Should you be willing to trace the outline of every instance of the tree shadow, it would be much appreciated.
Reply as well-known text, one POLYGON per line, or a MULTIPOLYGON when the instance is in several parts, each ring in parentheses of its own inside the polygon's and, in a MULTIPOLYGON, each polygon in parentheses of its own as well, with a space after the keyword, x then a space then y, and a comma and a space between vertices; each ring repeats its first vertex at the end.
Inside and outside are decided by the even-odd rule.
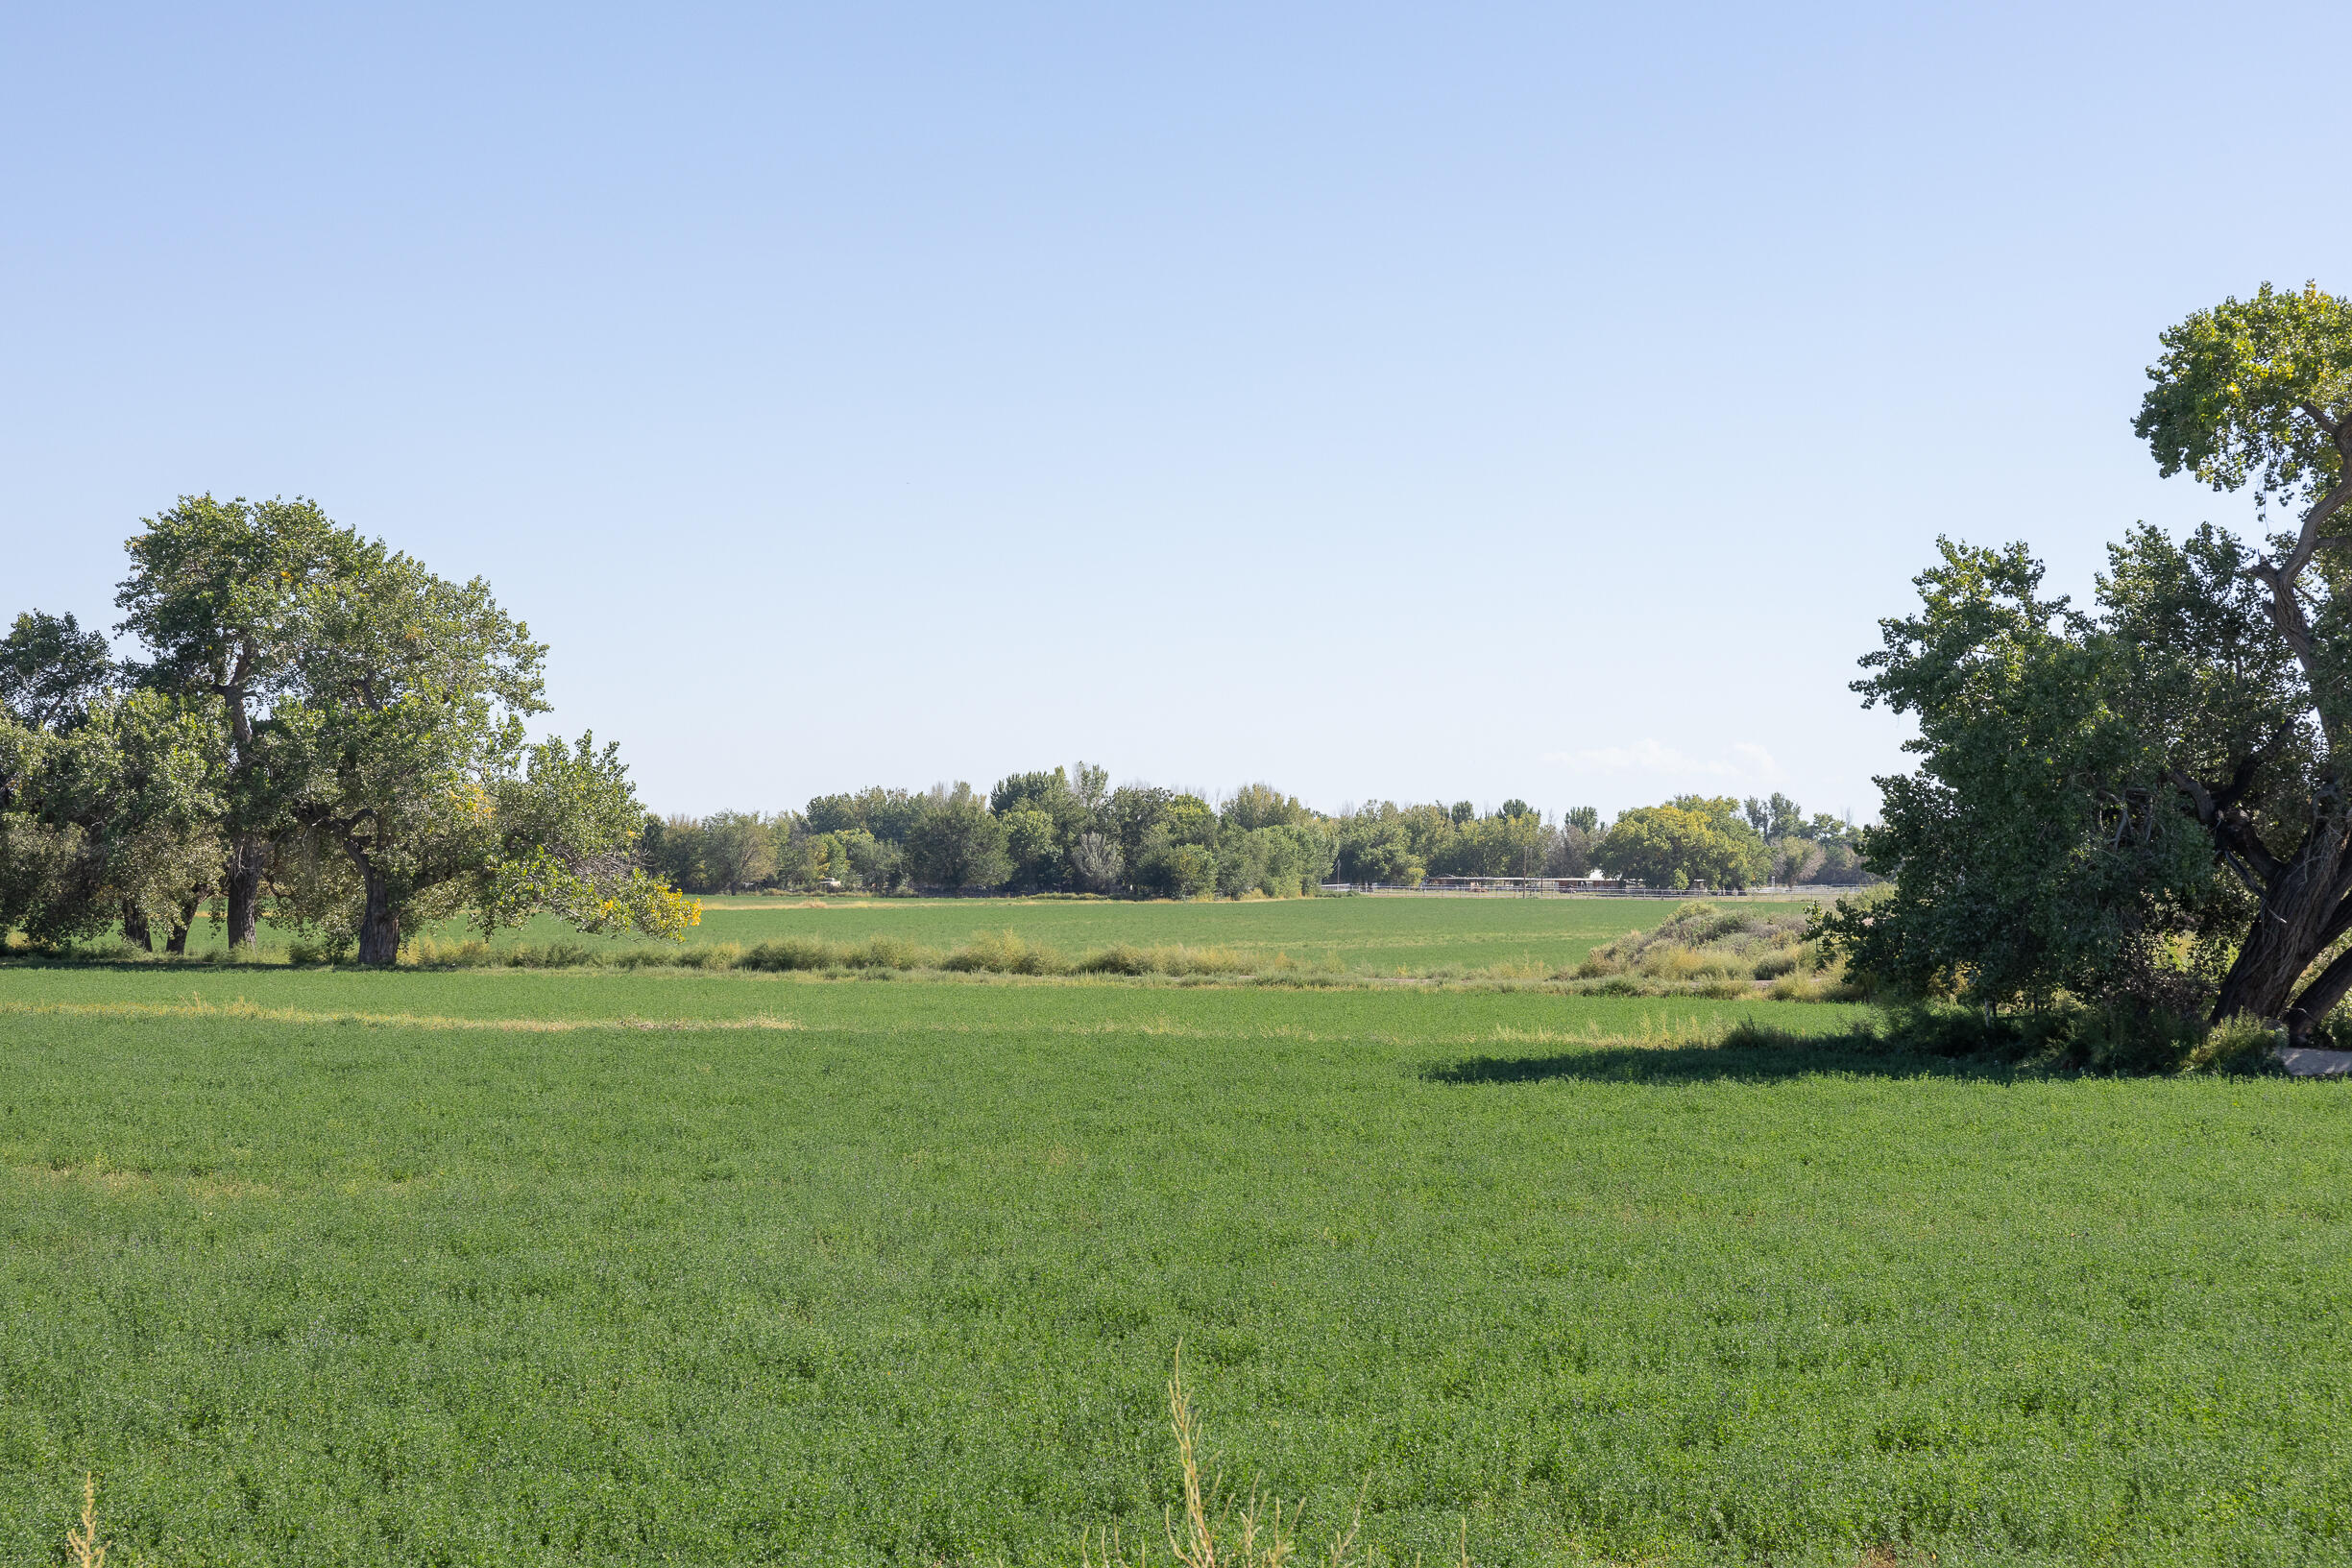
POLYGON ((2014 1063, 1978 1056, 1946 1057, 1907 1049, 1873 1036, 1773 1037, 1758 1031, 1743 1031, 1724 1040, 1655 1047, 1598 1045, 1534 1055, 1467 1057, 1428 1065, 1418 1074, 1426 1082, 1459 1085, 1530 1083, 1563 1079, 1609 1083, 1670 1084, 1719 1081, 1770 1082, 1811 1076, 1844 1075, 1899 1078, 1960 1078, 2004 1081, 2042 1074, 2014 1063))

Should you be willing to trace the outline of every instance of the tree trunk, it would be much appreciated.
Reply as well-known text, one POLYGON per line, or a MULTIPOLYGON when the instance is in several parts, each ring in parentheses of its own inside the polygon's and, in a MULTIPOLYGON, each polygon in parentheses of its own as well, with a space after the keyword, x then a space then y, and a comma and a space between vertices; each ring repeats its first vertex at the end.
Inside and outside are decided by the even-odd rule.
POLYGON ((397 961, 400 943, 398 913, 387 880, 380 872, 369 868, 365 873, 365 903, 359 936, 358 960, 363 965, 390 966, 397 961))
POLYGON ((2340 961, 2320 976, 2301 999, 2295 987, 2313 961, 2342 933, 2346 896, 2342 834, 2332 821, 2316 824, 2292 856, 2270 879, 2252 928, 2220 989, 2210 1019, 2217 1024, 2241 1014, 2286 1023, 2292 1042, 2302 1044, 2315 1025, 2352 981, 2352 967, 2340 961))
POLYGON ((229 945, 233 949, 241 946, 249 948, 257 945, 257 917, 261 881, 268 858, 268 844, 257 835, 240 835, 228 856, 225 878, 229 945))
POLYGON ((172 931, 166 945, 167 953, 184 955, 189 934, 201 905, 201 899, 191 898, 183 902, 175 918, 172 931))
POLYGON ((148 918, 143 907, 134 900, 125 900, 122 908, 122 928, 125 940, 135 948, 152 953, 154 949, 148 918))

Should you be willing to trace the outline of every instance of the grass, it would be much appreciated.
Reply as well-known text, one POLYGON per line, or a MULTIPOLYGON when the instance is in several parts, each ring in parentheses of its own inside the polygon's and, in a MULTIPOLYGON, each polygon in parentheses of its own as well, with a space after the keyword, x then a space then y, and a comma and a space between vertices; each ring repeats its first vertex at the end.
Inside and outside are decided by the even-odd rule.
MULTIPOLYGON (((1851 1000, 1835 974, 1820 975, 1797 941, 1812 905, 1765 902, 1675 905, 1647 901, 1333 899, 1156 905, 1057 899, 838 903, 737 900, 714 909, 685 944, 589 938, 546 922, 487 941, 458 924, 423 934, 403 947, 402 964, 422 969, 652 969, 802 971, 837 976, 881 973, 1152 977, 1227 983, 1330 986, 1391 983, 1540 984, 1594 995, 1851 1000), (1643 918, 1663 922, 1647 934, 1633 928, 1643 918)), ((84 945, 74 956, 90 961, 182 968, 225 962, 326 966, 337 955, 265 929, 258 954, 233 960, 215 939, 194 943, 188 959, 164 961, 110 941, 84 945)), ((19 962, 47 960, 19 948, 19 962)))
MULTIPOLYGON (((1282 1530, 1321 1542, 1364 1508, 1352 1561, 1449 1563, 2322 1563, 2352 1557, 2352 1372, 2336 1346, 2352 1282, 2345 1085, 2259 1077, 2084 1078, 1886 1051, 1851 1005, 1418 986, 1320 990, 1022 977, 829 980, 808 971, 317 970, 13 965, 0 982, 0 1561, 55 1562, 92 1474, 116 1563, 1056 1563, 1188 1532, 1188 1489, 1169 1452, 1167 1369, 1181 1340, 1199 1484, 1287 1501, 1282 1530)), ((1442 907, 1480 929, 1494 904, 1442 907)))
MULTIPOLYGON (((708 950, 798 949, 827 954, 886 953, 885 966, 915 967, 1010 937, 1070 968, 1107 953, 1176 955, 1179 971, 1196 958, 1213 972, 1289 971, 1385 977, 1536 978, 1569 973, 1596 946, 1671 918, 1678 905, 1661 901, 1604 899, 1421 899, 1399 897, 1342 897, 1250 902, 1139 903, 1078 899, 870 900, 707 899, 703 923, 690 933, 685 957, 708 963, 708 950)), ((539 921, 482 945, 459 923, 431 933, 422 953, 434 962, 516 961, 542 968, 594 962, 672 963, 680 953, 633 939, 588 939, 552 921, 539 921)), ((201 920, 189 942, 193 956, 219 955, 220 932, 201 920)), ((264 926, 262 957, 282 962, 295 939, 264 926)), ((1726 907, 1802 914, 1810 905, 1725 900, 1726 907)))

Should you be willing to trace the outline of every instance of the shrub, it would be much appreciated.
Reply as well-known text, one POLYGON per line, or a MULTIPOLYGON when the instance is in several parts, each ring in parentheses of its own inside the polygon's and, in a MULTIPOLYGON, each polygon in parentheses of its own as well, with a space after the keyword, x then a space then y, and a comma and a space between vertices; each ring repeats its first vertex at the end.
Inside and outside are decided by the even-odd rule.
MULTIPOLYGON (((1074 967, 1077 973, 1140 976, 1156 974, 1176 977, 1242 974, 1258 967, 1250 958, 1228 948, 1194 948, 1176 944, 1141 948, 1126 944, 1117 944, 1081 957, 1074 967)), ((1286 961, 1272 967, 1290 968, 1286 961)))
POLYGON ((838 945, 809 937, 788 937, 760 942, 742 953, 737 967, 758 971, 788 971, 815 970, 838 966, 843 962, 843 951, 838 945))
POLYGON ((1067 960, 1052 949, 1028 942, 1009 929, 1000 933, 982 933, 945 959, 940 967, 953 971, 1041 975, 1064 973, 1069 967, 1067 960))
POLYGON ((2261 1071, 2271 1063, 2271 1055, 2281 1041, 2275 1026, 2243 1013, 2215 1025, 2190 1054, 2186 1065, 2192 1071, 2221 1073, 2242 1073, 2261 1071))
POLYGON ((869 938, 862 948, 852 951, 844 959, 850 968, 907 970, 934 966, 939 960, 935 951, 906 940, 878 934, 869 938))

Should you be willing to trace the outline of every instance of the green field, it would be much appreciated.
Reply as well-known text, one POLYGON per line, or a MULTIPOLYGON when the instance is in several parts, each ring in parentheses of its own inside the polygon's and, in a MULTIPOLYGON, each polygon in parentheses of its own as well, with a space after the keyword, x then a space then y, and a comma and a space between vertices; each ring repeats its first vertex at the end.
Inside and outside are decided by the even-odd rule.
MULTIPOLYGON (((1324 962, 1361 973, 1410 974, 1523 964, 1555 968, 1577 960, 1594 945, 1636 927, 1652 927, 1681 906, 1673 901, 1588 898, 1346 897, 1281 901, 1154 903, 1072 899, 970 899, 801 900, 747 897, 703 899, 704 920, 687 935, 690 943, 735 942, 743 945, 795 935, 856 943, 879 933, 946 950, 981 934, 1007 930, 1072 953, 1119 943, 1228 948, 1246 954, 1324 962)), ((504 945, 581 939, 556 922, 544 920, 499 937, 504 945)), ((217 950, 221 935, 208 922, 200 922, 192 947, 201 952, 217 950)), ((1742 908, 1778 909, 1795 905, 1759 900, 1728 901, 1742 908)), ((263 950, 282 952, 285 937, 264 929, 263 950)), ((468 934, 454 922, 438 933, 447 939, 468 934)), ((639 946, 643 939, 623 938, 594 945, 639 946)))
MULTIPOLYGON (((2272 1079, 2004 1079, 1893 1057, 1711 1044, 1737 1018, 1829 1036, 1859 1008, 1443 988, 1297 989, 664 972, 405 971, 0 965, 0 1561, 56 1563, 87 1470, 117 1563, 1074 1563, 1082 1527, 1152 1533, 1176 1491, 1161 1392, 1176 1343, 1229 1482, 1260 1478, 1328 1521, 1365 1484, 1372 1560, 1474 1562, 1853 1563, 1871 1548, 1957 1563, 2340 1563, 2352 1557, 2352 1366, 2340 1352, 2352 1278, 2346 1085, 2272 1079)), ((1018 919, 1114 922, 1055 940, 1322 941, 1350 953, 1557 951, 1659 916, 1641 905, 1344 900, 1278 905, 1027 905, 1018 919)), ((793 922, 934 920, 927 942, 1006 925, 1006 906, 924 905, 716 913, 719 939, 756 940, 793 922)))

